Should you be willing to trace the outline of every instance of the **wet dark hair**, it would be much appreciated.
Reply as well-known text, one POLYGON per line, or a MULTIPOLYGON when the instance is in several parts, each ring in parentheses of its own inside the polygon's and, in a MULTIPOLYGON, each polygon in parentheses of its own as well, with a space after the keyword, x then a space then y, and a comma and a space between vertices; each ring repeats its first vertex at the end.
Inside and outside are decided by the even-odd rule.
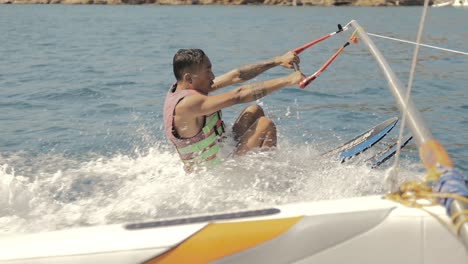
POLYGON ((181 81, 185 70, 189 69, 194 71, 195 67, 202 65, 205 54, 201 49, 181 49, 174 55, 173 62, 173 71, 176 79, 181 81))

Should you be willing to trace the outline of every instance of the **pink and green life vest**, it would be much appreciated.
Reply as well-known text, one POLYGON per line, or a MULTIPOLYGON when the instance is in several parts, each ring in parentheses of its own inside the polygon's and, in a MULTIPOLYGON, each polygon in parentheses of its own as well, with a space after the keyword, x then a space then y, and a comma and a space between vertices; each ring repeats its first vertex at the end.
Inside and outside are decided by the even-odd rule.
POLYGON ((187 172, 191 172, 194 168, 200 166, 211 167, 220 163, 220 159, 217 155, 219 151, 219 143, 225 131, 224 124, 221 118, 222 116, 221 111, 217 111, 205 117, 204 125, 199 133, 190 138, 181 138, 178 136, 174 126, 174 115, 176 105, 185 97, 199 93, 194 90, 185 90, 174 92, 176 88, 175 83, 168 92, 165 100, 164 109, 164 123, 166 136, 172 144, 173 143, 177 150, 181 159, 184 164, 184 168, 187 172))

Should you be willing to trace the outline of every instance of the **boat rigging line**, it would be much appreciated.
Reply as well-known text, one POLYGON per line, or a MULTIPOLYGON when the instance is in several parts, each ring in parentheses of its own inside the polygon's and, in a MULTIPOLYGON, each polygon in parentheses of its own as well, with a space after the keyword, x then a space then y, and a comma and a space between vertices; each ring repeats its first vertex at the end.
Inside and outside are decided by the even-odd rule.
POLYGON ((401 42, 410 44, 417 45, 429 48, 440 50, 457 54, 465 55, 468 56, 468 52, 461 51, 450 49, 444 48, 426 44, 420 43, 415 42, 402 39, 385 36, 371 33, 367 32, 368 35, 385 39, 401 42))
MULTIPOLYGON (((420 21, 416 38, 416 45, 413 54, 412 62, 410 70, 409 76, 405 98, 404 97, 405 103, 403 104, 407 105, 410 97, 411 97, 411 92, 414 76, 416 66, 418 57, 420 44, 423 32, 425 21, 427 14, 427 9, 429 0, 425 0, 424 3, 423 10, 420 21)), ((399 164, 401 149, 400 150, 401 142, 403 136, 404 130, 406 125, 407 111, 402 111, 402 122, 400 127, 396 153, 393 168, 394 172, 395 173, 391 176, 398 177, 399 164)), ((396 182, 395 180, 390 182, 396 182)))

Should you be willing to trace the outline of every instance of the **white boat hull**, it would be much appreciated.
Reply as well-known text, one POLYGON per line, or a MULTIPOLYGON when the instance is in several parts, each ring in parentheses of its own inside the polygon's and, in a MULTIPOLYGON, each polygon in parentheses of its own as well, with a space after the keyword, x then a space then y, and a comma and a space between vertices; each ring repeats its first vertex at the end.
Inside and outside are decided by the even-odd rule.
MULTIPOLYGON (((236 219, 204 221, 206 219, 222 218, 222 215, 125 225, 114 225, 90 227, 40 233, 8 236, 0 238, 0 263, 59 263, 63 264, 80 263, 297 263, 310 263, 417 263, 432 264, 439 263, 464 264, 468 263, 468 254, 463 244, 448 229, 432 216, 421 210, 404 207, 400 205, 383 199, 379 196, 368 197, 294 204, 279 206, 265 210, 253 210, 243 215, 264 214, 263 216, 242 217, 242 213, 224 215, 225 219, 231 216, 236 219), (180 224, 185 221, 191 221, 195 223, 180 224)), ((445 221, 449 221, 443 208, 439 206, 430 209, 445 221)))

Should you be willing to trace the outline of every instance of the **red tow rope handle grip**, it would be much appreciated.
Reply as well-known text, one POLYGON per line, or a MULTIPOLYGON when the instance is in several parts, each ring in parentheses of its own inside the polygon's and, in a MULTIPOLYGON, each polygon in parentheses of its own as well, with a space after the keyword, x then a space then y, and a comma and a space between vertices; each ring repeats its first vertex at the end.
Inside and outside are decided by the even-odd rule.
POLYGON ((316 79, 317 76, 314 74, 308 77, 303 80, 298 84, 301 89, 303 89, 311 82, 316 79))

